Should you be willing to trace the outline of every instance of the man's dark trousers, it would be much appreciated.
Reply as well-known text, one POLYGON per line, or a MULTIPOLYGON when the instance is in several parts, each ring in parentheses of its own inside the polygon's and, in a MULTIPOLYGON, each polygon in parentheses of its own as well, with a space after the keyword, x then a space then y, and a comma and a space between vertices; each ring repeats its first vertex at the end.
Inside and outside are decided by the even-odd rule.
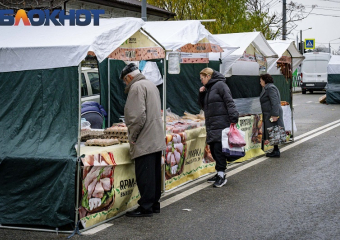
POLYGON ((141 197, 138 203, 146 213, 151 213, 156 210, 160 211, 160 205, 159 201, 161 194, 161 161, 162 151, 157 152, 145 155, 135 158, 135 169, 137 185, 140 193, 141 197))

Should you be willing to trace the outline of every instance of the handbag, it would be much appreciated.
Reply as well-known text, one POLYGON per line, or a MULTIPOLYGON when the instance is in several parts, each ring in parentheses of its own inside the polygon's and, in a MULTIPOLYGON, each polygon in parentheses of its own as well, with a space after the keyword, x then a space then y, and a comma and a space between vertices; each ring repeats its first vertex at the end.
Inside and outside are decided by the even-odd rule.
POLYGON ((278 126, 280 125, 277 125, 267 128, 268 134, 269 145, 273 146, 274 145, 278 145, 287 141, 286 137, 287 136, 284 127, 278 126))

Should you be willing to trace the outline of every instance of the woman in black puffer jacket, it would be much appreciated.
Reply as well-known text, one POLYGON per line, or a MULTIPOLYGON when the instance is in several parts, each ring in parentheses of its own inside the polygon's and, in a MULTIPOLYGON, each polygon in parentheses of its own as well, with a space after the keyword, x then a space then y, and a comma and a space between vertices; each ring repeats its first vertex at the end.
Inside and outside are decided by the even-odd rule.
POLYGON ((226 184, 227 180, 225 176, 226 164, 226 158, 222 150, 221 136, 222 130, 230 126, 230 124, 236 124, 238 121, 239 113, 238 113, 229 88, 225 82, 225 77, 220 73, 210 68, 205 68, 200 73, 201 82, 204 86, 199 89, 199 102, 205 114, 205 120, 207 135, 207 143, 209 144, 212 155, 216 162, 216 168, 217 174, 208 180, 208 182, 214 182, 214 187, 220 187, 226 184))

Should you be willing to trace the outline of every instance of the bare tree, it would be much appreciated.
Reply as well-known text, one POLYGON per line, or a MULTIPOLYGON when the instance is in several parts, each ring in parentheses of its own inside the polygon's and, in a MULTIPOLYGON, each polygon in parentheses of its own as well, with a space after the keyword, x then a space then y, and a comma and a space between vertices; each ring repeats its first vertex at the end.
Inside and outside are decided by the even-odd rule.
MULTIPOLYGON (((265 15, 266 17, 265 25, 264 29, 269 29, 264 33, 267 39, 276 39, 282 35, 282 21, 283 17, 282 13, 276 11, 272 12, 270 11, 272 7, 281 1, 275 0, 248 0, 248 11, 253 14, 261 15, 265 15)), ((313 5, 310 11, 307 10, 304 5, 292 1, 286 4, 286 20, 287 36, 297 27, 297 22, 307 18, 316 6, 317 5, 313 5)))
POLYGON ((27 9, 50 9, 61 8, 63 5, 65 1, 61 0, 0 0, 0 9, 12 9, 16 10, 23 9, 29 10, 27 9))

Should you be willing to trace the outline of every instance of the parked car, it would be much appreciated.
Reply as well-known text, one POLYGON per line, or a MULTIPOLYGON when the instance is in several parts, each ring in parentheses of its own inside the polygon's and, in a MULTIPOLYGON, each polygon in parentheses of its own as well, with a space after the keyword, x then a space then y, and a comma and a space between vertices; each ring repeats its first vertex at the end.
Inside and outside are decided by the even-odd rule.
POLYGON ((100 82, 98 70, 97 68, 89 68, 83 67, 81 77, 82 77, 81 90, 81 102, 90 101, 94 101, 99 103, 100 105, 100 82))
POLYGON ((301 84, 302 94, 306 94, 306 90, 313 94, 313 91, 321 91, 325 90, 327 83, 327 67, 331 56, 329 53, 317 52, 308 53, 304 54, 305 59, 302 63, 301 70, 301 84))

